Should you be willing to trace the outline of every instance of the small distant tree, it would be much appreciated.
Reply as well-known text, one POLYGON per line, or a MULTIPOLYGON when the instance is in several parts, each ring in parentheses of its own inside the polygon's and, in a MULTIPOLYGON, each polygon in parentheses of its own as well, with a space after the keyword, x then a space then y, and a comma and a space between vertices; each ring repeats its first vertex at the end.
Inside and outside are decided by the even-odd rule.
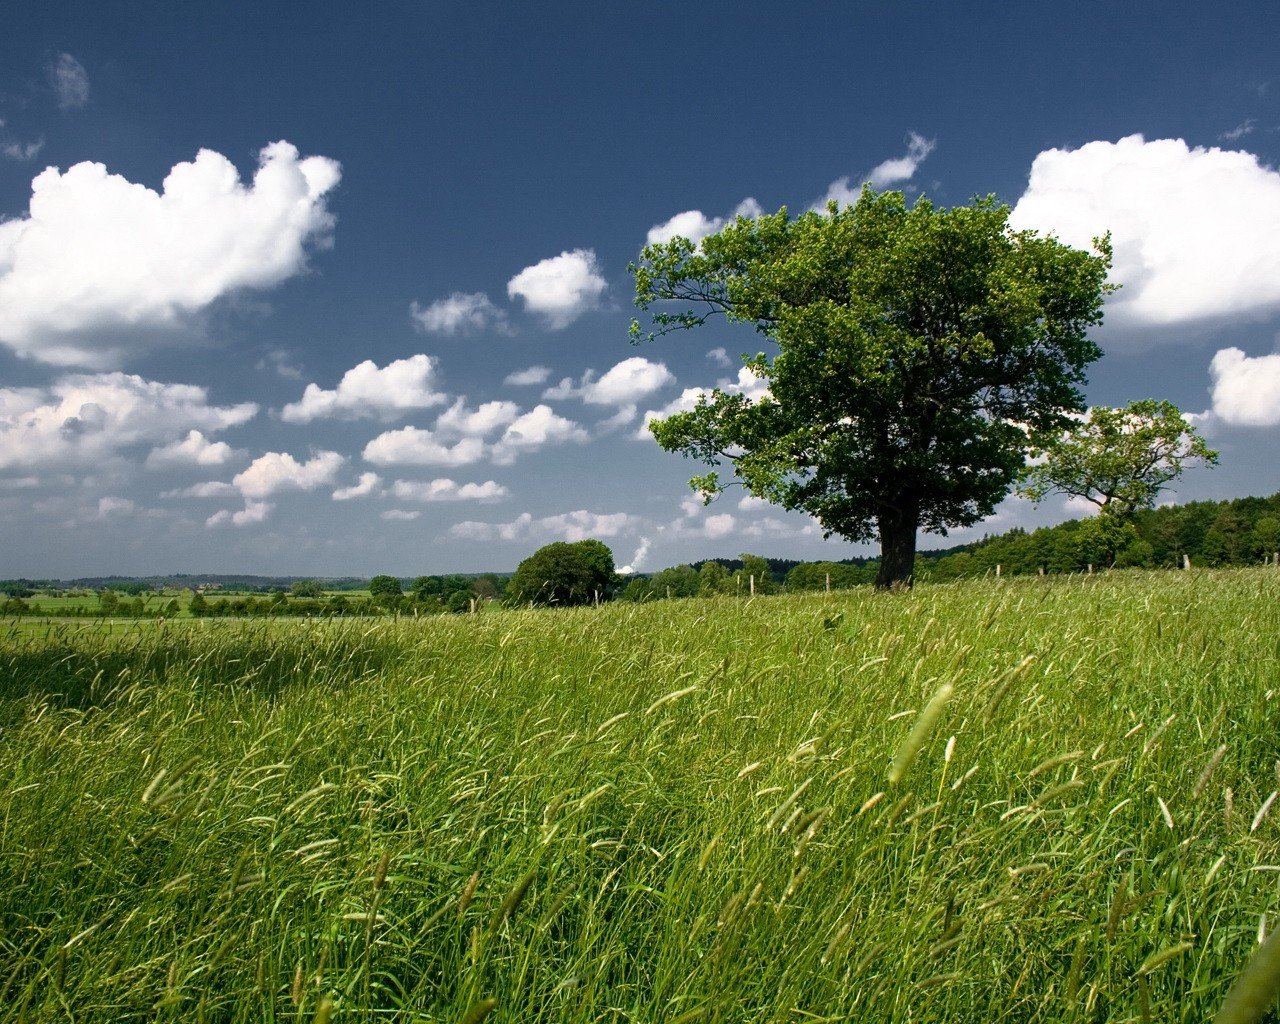
POLYGON ((378 575, 371 579, 369 585, 369 593, 373 599, 386 603, 394 603, 402 596, 403 592, 400 581, 395 577, 387 575, 378 575))
POLYGON ((767 560, 760 556, 744 553, 739 556, 743 564, 743 568, 739 573, 741 591, 746 594, 754 585, 754 592, 760 594, 777 592, 778 588, 772 577, 767 560))
POLYGON ((293 583, 290 589, 290 593, 295 597, 310 598, 316 598, 324 596, 324 589, 318 580, 301 580, 293 583))
POLYGON ((724 593, 732 589, 730 581, 730 575, 724 565, 717 561, 712 560, 704 563, 699 571, 700 583, 700 593, 705 596, 724 593))
POLYGON ((611 596, 616 578, 612 551, 599 540, 585 540, 576 542, 554 542, 541 548, 520 563, 506 590, 506 596, 511 603, 568 606, 594 603, 598 594, 601 601, 611 596))
POLYGON ((1106 514, 1128 522, 1139 509, 1153 507, 1160 492, 1192 465, 1216 466, 1219 453, 1210 449, 1177 407, 1168 401, 1142 400, 1121 409, 1094 407, 1078 425, 1056 436, 1038 450, 1039 461, 1025 469, 1019 491, 1037 503, 1055 492, 1086 499, 1106 514))
POLYGON ((1255 556, 1268 557, 1280 551, 1280 517, 1272 515, 1264 515, 1257 520, 1250 535, 1251 545, 1255 556))
POLYGON ((694 570, 691 565, 686 564, 663 569, 654 575, 650 581, 654 598, 678 598, 699 596, 701 588, 701 574, 694 570))
POLYGON ((441 578, 432 576, 419 576, 412 583, 410 588, 415 600, 421 602, 430 597, 439 597, 443 591, 441 578))

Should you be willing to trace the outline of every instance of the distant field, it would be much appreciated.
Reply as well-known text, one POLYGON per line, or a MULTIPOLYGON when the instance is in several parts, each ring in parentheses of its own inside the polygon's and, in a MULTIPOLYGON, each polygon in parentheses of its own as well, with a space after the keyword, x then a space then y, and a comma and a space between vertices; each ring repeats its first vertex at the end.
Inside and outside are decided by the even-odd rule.
POLYGON ((493 1021, 773 1022, 1208 1021, 1280 906, 1280 570, 1243 570, 968 582, 888 596, 867 591, 404 620, 224 622, 5 624, 0 635, 0 1017, 33 1021, 311 1021, 327 997, 337 1021, 478 1021, 494 999, 493 1021))

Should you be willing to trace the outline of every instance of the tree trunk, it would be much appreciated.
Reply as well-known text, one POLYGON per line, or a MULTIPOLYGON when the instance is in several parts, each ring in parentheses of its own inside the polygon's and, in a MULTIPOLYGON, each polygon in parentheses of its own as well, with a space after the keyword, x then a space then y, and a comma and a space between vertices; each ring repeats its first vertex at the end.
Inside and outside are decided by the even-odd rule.
POLYGON ((892 508, 883 507, 878 517, 878 522, 881 550, 881 558, 875 585, 877 589, 899 589, 912 586, 919 519, 919 512, 914 503, 903 502, 892 508))

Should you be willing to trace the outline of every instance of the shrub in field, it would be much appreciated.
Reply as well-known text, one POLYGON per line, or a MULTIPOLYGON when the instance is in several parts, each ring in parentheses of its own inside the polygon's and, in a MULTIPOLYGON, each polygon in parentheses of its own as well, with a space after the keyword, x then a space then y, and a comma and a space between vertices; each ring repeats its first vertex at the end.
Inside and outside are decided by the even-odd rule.
POLYGON ((570 606, 593 603, 611 597, 616 578, 612 551, 598 539, 574 542, 554 542, 543 547, 521 562, 507 586, 506 595, 509 603, 517 605, 528 604, 570 606))

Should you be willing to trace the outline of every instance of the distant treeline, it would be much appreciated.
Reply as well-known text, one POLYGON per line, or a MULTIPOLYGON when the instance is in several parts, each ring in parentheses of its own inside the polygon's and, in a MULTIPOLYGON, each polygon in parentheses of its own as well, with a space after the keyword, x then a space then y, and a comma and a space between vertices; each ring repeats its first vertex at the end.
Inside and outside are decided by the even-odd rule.
MULTIPOLYGON (((915 579, 940 582, 1000 573, 1009 575, 1078 573, 1109 568, 1180 568, 1187 557, 1197 568, 1256 564, 1280 554, 1280 495, 1197 502, 1142 511, 1121 525, 1096 516, 1029 532, 1018 528, 968 544, 918 554, 915 579)), ((195 616, 323 616, 422 615, 467 612, 503 597, 509 576, 453 574, 410 578, 378 577, 374 580, 394 585, 370 596, 332 592, 368 589, 372 580, 299 579, 252 594, 217 596, 197 591, 186 605, 172 596, 173 581, 184 579, 252 580, 265 586, 266 577, 162 577, 166 591, 158 601, 147 580, 111 577, 111 585, 96 589, 96 603, 50 611, 25 602, 38 592, 57 593, 70 585, 63 580, 0 580, 0 615, 118 616, 171 616, 186 611, 195 616)), ((878 569, 876 559, 852 558, 839 561, 810 562, 745 555, 738 559, 709 560, 664 569, 654 574, 618 578, 613 593, 600 595, 634 601, 697 596, 845 589, 873 583, 878 569)), ((74 581, 83 593, 89 581, 74 581)))
MULTIPOLYGON (((941 582, 1000 573, 1010 575, 1079 573, 1110 568, 1181 568, 1186 556, 1195 567, 1216 567, 1257 564, 1280 553, 1280 493, 1270 497, 1197 502, 1142 511, 1129 523, 1119 525, 1095 516, 1029 532, 1020 528, 950 549, 919 552, 914 577, 921 582, 941 582)), ((737 560, 707 561, 665 569, 646 578, 635 578, 622 589, 621 598, 636 601, 730 593, 743 594, 845 589, 873 583, 879 566, 875 558, 824 562, 790 562, 746 556, 737 560)))

